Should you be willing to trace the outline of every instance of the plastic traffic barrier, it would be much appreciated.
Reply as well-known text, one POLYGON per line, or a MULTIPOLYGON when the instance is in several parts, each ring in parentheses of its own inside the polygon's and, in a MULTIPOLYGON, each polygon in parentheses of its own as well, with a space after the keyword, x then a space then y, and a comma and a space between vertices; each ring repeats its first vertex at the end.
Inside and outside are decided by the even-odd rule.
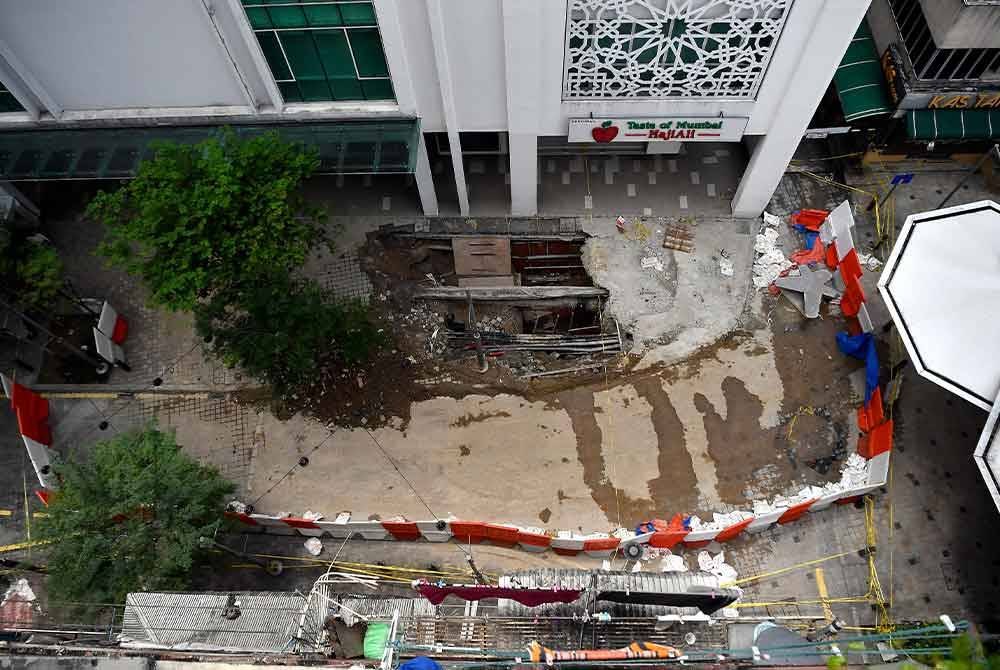
POLYGON ((777 523, 782 525, 796 520, 803 516, 816 501, 818 499, 814 498, 791 506, 777 519, 777 523))
POLYGON ((584 542, 583 552, 589 556, 599 558, 609 556, 615 552, 622 541, 616 537, 604 537, 600 538, 587 539, 584 542))
POLYGON ((863 405, 857 409, 858 424, 861 431, 867 433, 880 424, 884 422, 885 418, 880 388, 876 387, 871 397, 867 406, 863 405))
POLYGON ((402 521, 381 521, 382 526, 394 539, 402 541, 416 541, 421 538, 421 533, 416 522, 402 521))
POLYGON ((883 453, 891 451, 893 440, 893 431, 894 427, 893 420, 889 419, 876 426, 863 436, 859 438, 857 450, 859 455, 870 460, 883 453))
POLYGON ((518 533, 518 544, 523 550, 531 552, 544 552, 550 547, 552 538, 540 529, 521 529, 518 533))
POLYGON ((758 515, 754 519, 746 528, 746 533, 757 533, 762 532, 776 523, 778 519, 788 510, 788 506, 781 506, 758 515))
POLYGON ((740 534, 755 520, 751 517, 727 527, 720 531, 716 538, 716 542, 726 542, 732 540, 740 534))
POLYGON ((583 551, 585 543, 585 536, 577 535, 569 531, 558 531, 557 535, 551 539, 550 545, 554 552, 560 555, 571 556, 577 555, 583 551))

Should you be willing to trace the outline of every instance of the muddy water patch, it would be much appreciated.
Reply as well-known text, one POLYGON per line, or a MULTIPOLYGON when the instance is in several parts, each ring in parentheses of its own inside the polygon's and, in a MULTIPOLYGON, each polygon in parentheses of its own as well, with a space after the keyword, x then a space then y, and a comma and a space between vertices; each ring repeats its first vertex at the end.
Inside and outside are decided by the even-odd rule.
POLYGON ((648 483, 656 507, 662 515, 683 511, 696 511, 698 502, 697 487, 697 476, 685 443, 685 428, 659 378, 650 377, 635 384, 636 391, 650 408, 650 419, 656 439, 657 449, 658 476, 648 483))

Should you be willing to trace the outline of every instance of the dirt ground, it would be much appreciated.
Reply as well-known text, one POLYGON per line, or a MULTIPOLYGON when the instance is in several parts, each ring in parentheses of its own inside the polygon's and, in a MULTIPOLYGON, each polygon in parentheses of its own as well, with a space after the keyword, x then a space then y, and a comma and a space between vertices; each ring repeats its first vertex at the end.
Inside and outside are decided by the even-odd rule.
POLYGON ((838 478, 858 399, 852 398, 848 375, 859 366, 835 352, 836 319, 806 322, 784 299, 760 295, 750 325, 677 365, 600 370, 585 377, 527 382, 514 379, 499 366, 481 376, 470 362, 443 364, 421 352, 424 342, 403 340, 359 380, 347 374, 318 407, 323 422, 297 414, 284 422, 262 411, 257 429, 274 448, 258 450, 249 482, 250 501, 263 513, 318 511, 330 516, 347 509, 357 516, 386 518, 401 514, 411 518, 452 515, 548 527, 596 530, 684 512, 707 516, 763 497, 838 478), (340 412, 336 419, 321 414, 333 406, 340 412), (307 467, 295 466, 301 455, 309 458, 307 467))

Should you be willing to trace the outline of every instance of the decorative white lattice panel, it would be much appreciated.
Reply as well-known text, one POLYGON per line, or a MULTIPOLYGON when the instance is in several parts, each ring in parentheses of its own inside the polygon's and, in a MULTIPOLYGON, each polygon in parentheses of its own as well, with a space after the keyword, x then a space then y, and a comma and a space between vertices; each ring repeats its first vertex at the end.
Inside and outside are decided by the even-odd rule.
POLYGON ((793 0, 568 0, 567 33, 563 93, 563 98, 694 97, 721 98, 754 98, 793 0))

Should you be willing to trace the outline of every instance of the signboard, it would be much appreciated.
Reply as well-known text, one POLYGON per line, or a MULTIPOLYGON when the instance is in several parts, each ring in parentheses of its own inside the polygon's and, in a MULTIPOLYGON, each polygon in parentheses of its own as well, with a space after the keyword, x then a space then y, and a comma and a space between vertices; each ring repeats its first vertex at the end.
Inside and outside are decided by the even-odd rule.
POLYGON ((952 93, 947 94, 933 95, 927 103, 927 109, 1000 109, 1000 92, 978 92, 976 93, 962 93, 958 94, 952 93))
POLYGON ((742 137, 748 123, 747 117, 676 117, 649 118, 635 117, 569 119, 568 141, 605 144, 616 142, 738 142, 742 137))

